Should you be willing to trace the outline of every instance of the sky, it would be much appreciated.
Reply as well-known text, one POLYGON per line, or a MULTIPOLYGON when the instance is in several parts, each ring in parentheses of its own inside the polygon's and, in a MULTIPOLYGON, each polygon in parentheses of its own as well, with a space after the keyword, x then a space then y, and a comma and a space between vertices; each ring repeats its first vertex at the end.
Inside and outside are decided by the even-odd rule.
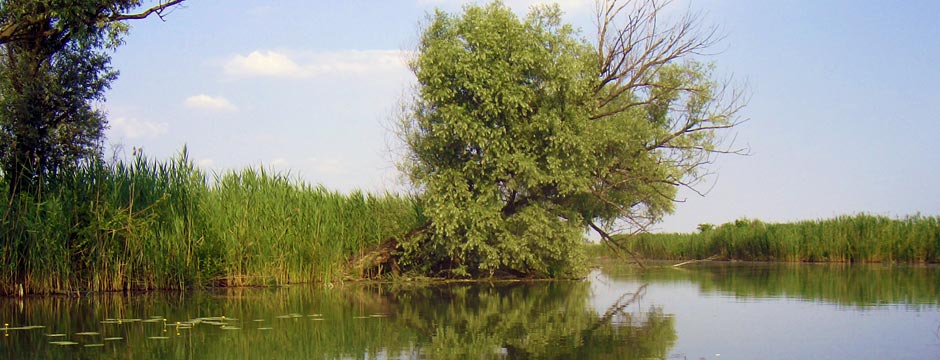
MULTIPOLYGON (((133 23, 125 44, 113 54, 112 65, 121 72, 101 106, 109 113, 108 152, 127 157, 136 147, 154 159, 169 159, 186 147, 191 160, 209 172, 262 166, 332 190, 399 191, 403 189, 394 161, 400 151, 391 129, 395 113, 415 82, 404 61, 415 48, 423 19, 432 10, 459 11, 464 1, 444 0, 359 1, 255 0, 189 0, 162 20, 155 17, 133 23)), ((940 1, 822 1, 676 0, 667 7, 666 16, 691 11, 700 15, 705 24, 716 26, 723 38, 703 60, 715 63, 715 76, 747 91, 749 101, 739 115, 745 122, 728 137, 751 153, 747 156, 720 156, 709 169, 713 174, 699 188, 706 196, 682 189, 675 212, 654 227, 655 231, 693 232, 700 223, 720 224, 744 217, 777 223, 864 213, 900 217, 915 214, 940 215, 940 30, 940 1)), ((567 21, 581 29, 581 35, 592 39, 594 2, 590 0, 560 0, 567 21)), ((522 15, 538 0, 506 0, 506 4, 522 15)))

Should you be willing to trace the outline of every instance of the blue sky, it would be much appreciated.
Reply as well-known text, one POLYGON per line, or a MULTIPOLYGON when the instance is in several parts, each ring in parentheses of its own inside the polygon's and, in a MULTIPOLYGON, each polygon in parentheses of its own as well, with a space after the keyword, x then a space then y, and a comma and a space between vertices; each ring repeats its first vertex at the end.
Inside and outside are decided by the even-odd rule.
MULTIPOLYGON (((122 72, 102 106, 109 112, 108 144, 120 144, 125 154, 137 146, 156 159, 170 157, 186 145, 193 160, 203 168, 217 171, 261 165, 337 190, 395 191, 401 188, 394 165, 394 138, 388 128, 397 105, 413 82, 402 58, 415 47, 421 20, 436 7, 456 11, 463 2, 446 0, 359 1, 190 0, 163 22, 156 19, 135 22, 125 44, 113 55, 113 65, 122 72)), ((671 3, 669 12, 700 11, 706 23, 718 26, 724 37, 707 60, 715 62, 718 75, 748 88, 751 100, 741 114, 748 121, 736 130, 736 144, 750 146, 752 155, 721 157, 712 167, 705 198, 684 190, 676 211, 656 228, 665 231, 693 231, 698 223, 721 223, 744 217, 776 222, 829 217, 864 212, 894 216, 940 214, 940 71, 940 2, 682 0, 671 3)), ((593 0, 559 0, 570 21, 591 37, 593 0)), ((521 14, 536 0, 505 1, 521 14)))

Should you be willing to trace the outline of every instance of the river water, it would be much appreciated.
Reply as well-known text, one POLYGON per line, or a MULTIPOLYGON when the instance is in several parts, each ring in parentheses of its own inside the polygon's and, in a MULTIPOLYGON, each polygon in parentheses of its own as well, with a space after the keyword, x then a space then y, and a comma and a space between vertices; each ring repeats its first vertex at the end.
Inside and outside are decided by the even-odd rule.
POLYGON ((609 359, 940 359, 940 267, 698 263, 675 268, 665 265, 642 271, 612 263, 603 263, 585 281, 423 284, 413 283, 379 284, 354 283, 258 289, 247 288, 189 292, 12 299, 0 299, 0 319, 3 323, 0 355, 12 359, 112 359, 475 359, 504 358, 609 359))

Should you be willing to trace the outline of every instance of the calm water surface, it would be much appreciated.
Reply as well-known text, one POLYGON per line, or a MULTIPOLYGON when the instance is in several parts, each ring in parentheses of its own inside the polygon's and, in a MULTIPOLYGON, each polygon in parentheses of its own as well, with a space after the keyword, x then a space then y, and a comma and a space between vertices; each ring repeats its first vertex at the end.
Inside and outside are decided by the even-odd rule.
POLYGON ((940 359, 940 269, 934 267, 738 264, 696 264, 677 269, 666 266, 643 272, 608 262, 582 282, 488 283, 432 285, 346 284, 338 287, 301 286, 273 289, 245 289, 122 296, 117 295, 65 298, 0 299, 0 322, 10 324, 0 331, 0 357, 29 359, 36 358, 138 359, 157 358, 190 359, 312 359, 437 358, 704 359, 940 359))

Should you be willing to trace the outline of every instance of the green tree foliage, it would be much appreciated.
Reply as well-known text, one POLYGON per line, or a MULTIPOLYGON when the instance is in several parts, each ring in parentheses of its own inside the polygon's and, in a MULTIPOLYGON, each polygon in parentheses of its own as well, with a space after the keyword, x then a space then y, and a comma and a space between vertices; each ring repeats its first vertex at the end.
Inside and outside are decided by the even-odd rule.
POLYGON ((30 209, 20 208, 17 204, 42 202, 41 189, 58 176, 75 169, 80 162, 97 157, 100 153, 100 142, 107 124, 104 112, 95 108, 95 102, 104 100, 104 93, 118 73, 110 67, 110 56, 106 51, 119 45, 128 27, 124 20, 142 19, 154 14, 161 17, 164 11, 180 4, 183 0, 162 1, 140 13, 128 13, 142 4, 141 0, 0 0, 0 178, 7 188, 6 204, 8 208, 2 215, 2 221, 13 220, 4 232, 0 241, 7 250, 4 254, 20 260, 12 264, 17 281, 22 282, 27 275, 28 264, 24 260, 37 244, 33 236, 10 236, 26 233, 27 224, 16 221, 22 217, 17 212, 30 213, 30 209))
POLYGON ((103 100, 105 92, 118 73, 109 66, 110 56, 106 51, 120 45, 121 35, 128 29, 124 20, 145 18, 152 14, 162 15, 163 11, 182 2, 182 0, 162 2, 140 13, 127 14, 142 4, 141 0, 91 0, 69 1, 47 0, 2 0, 0 4, 0 168, 9 180, 9 194, 31 192, 46 178, 98 154, 100 141, 106 124, 105 114, 94 106, 94 102, 103 100))
POLYGON ((697 230, 701 233, 704 233, 712 230, 716 227, 715 226, 714 224, 706 223, 702 223, 697 226, 697 230))
POLYGON ((433 13, 420 39, 417 55, 411 65, 419 83, 414 97, 400 119, 400 133, 409 151, 401 166, 424 197, 426 214, 431 221, 426 235, 402 242, 405 263, 425 265, 425 270, 460 276, 480 276, 500 272, 555 277, 576 275, 581 271, 583 232, 590 228, 621 249, 608 235, 613 228, 637 232, 672 211, 678 186, 693 186, 704 173, 700 166, 709 163, 715 153, 723 152, 719 130, 736 126, 737 94, 726 97, 722 86, 711 78, 710 67, 690 57, 712 43, 712 35, 696 36, 696 19, 686 16, 670 27, 655 24, 660 5, 650 2, 633 4, 603 3, 598 7, 598 43, 593 46, 563 21, 558 7, 536 7, 524 18, 520 18, 499 2, 483 6, 467 6, 461 14, 433 13))

